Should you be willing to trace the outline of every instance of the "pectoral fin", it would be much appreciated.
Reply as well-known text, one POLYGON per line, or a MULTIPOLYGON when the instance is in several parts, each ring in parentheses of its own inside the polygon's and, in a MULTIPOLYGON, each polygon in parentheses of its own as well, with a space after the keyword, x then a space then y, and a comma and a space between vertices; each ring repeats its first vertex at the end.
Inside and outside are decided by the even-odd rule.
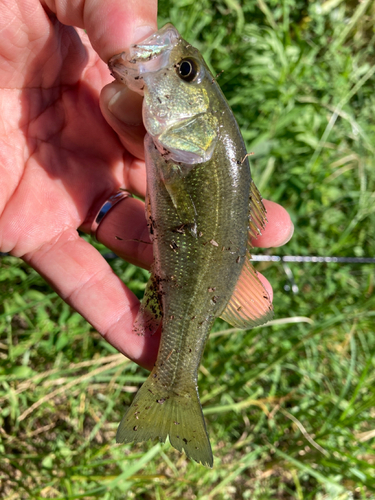
POLYGON ((163 162, 158 166, 166 189, 171 199, 175 209, 181 221, 181 224, 190 229, 193 235, 196 236, 197 225, 196 222, 197 212, 193 200, 184 183, 185 172, 183 172, 183 167, 171 161, 165 163, 163 162))
POLYGON ((136 318, 133 327, 133 332, 140 336, 149 335, 153 335, 157 330, 162 319, 162 308, 156 278, 154 274, 152 274, 146 286, 145 292, 136 318))
POLYGON ((193 201, 189 193, 185 190, 182 182, 176 182, 174 183, 165 183, 165 186, 172 200, 174 206, 178 214, 180 219, 183 226, 189 230, 193 236, 197 237, 197 227, 196 218, 197 214, 195 206, 193 201))
MULTIPOLYGON (((195 236, 197 232, 197 214, 195 206, 187 186, 185 184, 185 179, 187 175, 196 165, 179 164, 170 159, 167 159, 159 153, 153 139, 148 133, 145 139, 146 161, 148 165, 148 183, 163 184, 166 190, 180 219, 180 225, 187 229, 195 236)), ((151 235, 153 238, 153 222, 150 215, 151 211, 150 205, 148 201, 147 205, 149 226, 151 235)))

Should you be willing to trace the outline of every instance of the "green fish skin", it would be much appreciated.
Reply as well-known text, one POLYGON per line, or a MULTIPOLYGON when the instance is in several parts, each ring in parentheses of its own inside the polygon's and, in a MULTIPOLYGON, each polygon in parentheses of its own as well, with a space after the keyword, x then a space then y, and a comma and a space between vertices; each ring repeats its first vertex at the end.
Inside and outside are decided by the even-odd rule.
POLYGON ((199 51, 183 40, 172 25, 168 24, 146 40, 110 60, 109 65, 113 75, 132 89, 144 95, 143 116, 146 129, 145 147, 147 176, 147 217, 154 255, 152 274, 134 328, 138 334, 153 334, 162 319, 162 335, 157 361, 149 377, 138 392, 120 424, 117 434, 117 442, 137 442, 157 438, 163 442, 168 438, 174 447, 199 463, 212 468, 213 456, 198 394, 197 375, 207 337, 215 319, 220 316, 236 326, 249 327, 264 323, 272 317, 272 307, 268 296, 249 261, 249 235, 257 236, 267 220, 261 198, 252 181, 244 143, 239 128, 224 96, 205 63, 199 51))

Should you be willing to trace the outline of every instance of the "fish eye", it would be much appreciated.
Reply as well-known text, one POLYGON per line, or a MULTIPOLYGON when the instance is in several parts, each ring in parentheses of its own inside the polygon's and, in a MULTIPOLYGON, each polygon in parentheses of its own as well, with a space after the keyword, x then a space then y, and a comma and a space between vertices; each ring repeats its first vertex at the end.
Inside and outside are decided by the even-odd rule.
POLYGON ((181 60, 179 64, 177 66, 177 73, 180 78, 185 81, 190 82, 194 80, 198 73, 199 68, 197 63, 194 59, 188 58, 186 58, 181 60))

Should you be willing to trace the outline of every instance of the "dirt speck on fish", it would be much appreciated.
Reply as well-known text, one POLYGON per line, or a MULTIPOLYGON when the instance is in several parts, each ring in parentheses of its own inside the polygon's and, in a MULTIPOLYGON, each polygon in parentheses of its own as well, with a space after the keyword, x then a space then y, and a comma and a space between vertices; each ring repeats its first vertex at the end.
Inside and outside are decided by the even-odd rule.
POLYGON ((114 77, 136 92, 144 95, 143 116, 146 129, 145 148, 147 180, 146 215, 153 244, 154 265, 134 327, 138 334, 154 333, 162 320, 162 335, 157 361, 149 377, 140 389, 120 424, 117 434, 117 442, 138 442, 154 438, 164 442, 168 436, 172 446, 198 462, 212 468, 213 457, 199 398, 197 383, 197 373, 209 331, 216 317, 220 317, 238 328, 250 328, 267 322, 272 316, 272 307, 269 297, 250 262, 250 238, 259 235, 266 222, 266 213, 259 193, 252 180, 244 143, 239 128, 226 100, 198 50, 182 39, 174 26, 168 24, 153 35, 110 60, 109 67, 114 77))

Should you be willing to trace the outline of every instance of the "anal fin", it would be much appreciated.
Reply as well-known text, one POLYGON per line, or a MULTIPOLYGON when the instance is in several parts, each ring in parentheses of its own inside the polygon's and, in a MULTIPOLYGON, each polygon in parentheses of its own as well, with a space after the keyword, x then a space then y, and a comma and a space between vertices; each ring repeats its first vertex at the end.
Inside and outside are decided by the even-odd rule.
POLYGON ((158 290, 157 281, 153 272, 146 286, 145 292, 136 318, 133 327, 133 332, 140 336, 148 335, 152 335, 157 331, 162 319, 162 308, 158 290))

